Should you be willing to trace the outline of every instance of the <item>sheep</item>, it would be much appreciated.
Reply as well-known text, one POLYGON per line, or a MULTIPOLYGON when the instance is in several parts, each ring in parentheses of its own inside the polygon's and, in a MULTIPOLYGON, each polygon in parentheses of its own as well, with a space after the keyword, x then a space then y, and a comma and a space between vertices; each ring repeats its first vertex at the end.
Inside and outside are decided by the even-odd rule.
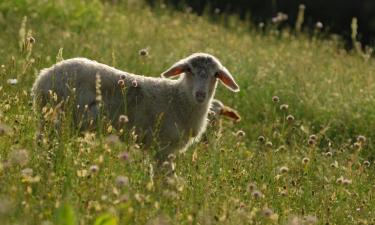
POLYGON ((61 111, 66 111, 60 104, 74 98, 73 117, 75 126, 83 131, 97 126, 101 115, 105 116, 116 128, 120 128, 119 117, 126 115, 129 121, 124 125, 125 130, 134 129, 138 142, 145 148, 152 146, 156 139, 157 149, 156 155, 159 160, 163 160, 171 153, 184 150, 192 143, 199 138, 206 128, 209 108, 214 95, 218 80, 233 92, 239 92, 239 87, 230 73, 220 62, 216 57, 205 53, 195 53, 179 61, 162 73, 160 77, 149 77, 128 73, 98 62, 83 58, 75 58, 62 61, 48 68, 41 71, 32 88, 34 99, 34 107, 40 118, 40 126, 43 127, 43 110, 49 102, 60 107, 61 111), (177 77, 179 79, 167 79, 177 77))

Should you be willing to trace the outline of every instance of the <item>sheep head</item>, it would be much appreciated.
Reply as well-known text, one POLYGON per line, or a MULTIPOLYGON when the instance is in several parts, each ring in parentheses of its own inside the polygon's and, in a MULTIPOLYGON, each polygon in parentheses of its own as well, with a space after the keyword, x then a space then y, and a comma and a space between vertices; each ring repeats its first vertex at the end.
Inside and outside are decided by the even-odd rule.
POLYGON ((220 61, 213 56, 209 54, 203 53, 195 53, 183 59, 176 63, 170 68, 161 75, 164 77, 173 77, 184 73, 184 79, 186 82, 187 88, 192 91, 192 96, 195 101, 200 104, 209 102, 215 90, 217 84, 217 80, 219 80, 229 89, 235 92, 239 92, 239 87, 230 73, 220 62, 220 61))

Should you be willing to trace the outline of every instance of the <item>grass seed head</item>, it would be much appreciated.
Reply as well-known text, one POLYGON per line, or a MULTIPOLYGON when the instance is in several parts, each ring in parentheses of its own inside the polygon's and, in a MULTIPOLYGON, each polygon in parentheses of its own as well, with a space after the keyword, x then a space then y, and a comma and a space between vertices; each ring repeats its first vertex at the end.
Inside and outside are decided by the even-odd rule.
POLYGON ((363 165, 367 167, 368 167, 372 164, 370 162, 366 160, 366 161, 363 162, 363 165))
POLYGON ((252 196, 256 199, 258 199, 262 198, 263 195, 261 191, 257 190, 255 190, 252 192, 252 196))
POLYGON ((125 161, 129 160, 129 153, 125 151, 121 152, 118 156, 119 159, 125 161))
POLYGON ((119 79, 121 80, 118 80, 118 86, 122 88, 126 87, 125 86, 125 81, 123 79, 119 79))
POLYGON ((239 130, 236 132, 236 136, 239 137, 244 137, 246 135, 244 131, 243 130, 239 130))
POLYGON ((265 144, 266 147, 271 148, 273 145, 271 141, 267 141, 265 144))
POLYGON ((357 142, 364 144, 366 141, 366 137, 362 135, 359 135, 357 138, 357 142))

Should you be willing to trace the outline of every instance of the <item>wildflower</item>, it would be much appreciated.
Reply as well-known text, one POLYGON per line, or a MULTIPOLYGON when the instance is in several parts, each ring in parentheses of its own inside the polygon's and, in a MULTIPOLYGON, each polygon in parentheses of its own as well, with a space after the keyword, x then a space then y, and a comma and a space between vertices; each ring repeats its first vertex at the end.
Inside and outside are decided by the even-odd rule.
POLYGON ((356 141, 353 145, 354 148, 356 149, 360 149, 361 147, 361 143, 357 142, 356 141))
POLYGON ((129 158, 129 153, 125 151, 123 152, 121 152, 118 156, 119 159, 125 161, 127 161, 129 158))
POLYGON ((118 85, 122 88, 126 87, 125 86, 125 83, 123 79, 119 79, 121 80, 118 80, 118 85))
POLYGON ((255 190, 252 192, 252 196, 257 199, 261 198, 263 195, 259 190, 255 190))
POLYGON ((135 87, 139 86, 138 85, 137 80, 133 80, 132 82, 132 86, 135 87))
POLYGON ((264 216, 268 218, 269 218, 273 215, 273 211, 272 210, 268 208, 264 208, 262 211, 263 216, 264 216))
POLYGON ((332 152, 328 151, 328 152, 324 154, 328 157, 332 157, 332 152))
POLYGON ((239 137, 244 137, 245 136, 245 132, 243 130, 239 130, 236 132, 236 136, 239 137))
POLYGON ((260 22, 258 25, 259 28, 262 28, 266 25, 262 22, 260 22))
POLYGON ((283 145, 279 146, 280 147, 276 150, 279 151, 285 151, 286 149, 287 148, 283 145))
POLYGON ((309 136, 309 140, 310 139, 317 141, 318 139, 317 135, 313 134, 309 136))
POLYGON ((330 164, 330 167, 334 168, 338 168, 338 163, 336 160, 335 162, 330 164))
POLYGON ((271 148, 273 145, 271 141, 267 141, 265 144, 265 146, 271 148))
POLYGON ((315 27, 318 29, 322 29, 323 27, 323 23, 319 21, 315 24, 315 27))
POLYGON ((247 189, 251 192, 255 190, 256 188, 256 184, 254 183, 249 183, 247 187, 247 189))
POLYGON ((119 123, 124 124, 128 122, 129 120, 127 116, 125 115, 120 115, 119 118, 119 123))
POLYGON ((363 162, 363 165, 367 167, 368 167, 370 166, 370 162, 366 160, 366 161, 363 162))
POLYGON ((366 137, 362 135, 359 135, 357 138, 357 142, 362 143, 362 144, 366 142, 366 137))
POLYGON ((147 49, 142 49, 140 50, 139 51, 139 55, 144 57, 147 56, 149 55, 147 54, 149 54, 147 49))
POLYGON ((121 74, 120 77, 121 80, 125 80, 126 79, 126 75, 125 74, 121 74))
POLYGON ((258 137, 258 141, 260 142, 264 142, 266 140, 264 136, 263 137, 262 135, 258 137))
POLYGON ((280 167, 279 172, 282 173, 287 173, 289 170, 289 168, 285 166, 281 166, 283 167, 280 167))
POLYGON ((16 150, 11 152, 10 155, 10 160, 13 164, 17 164, 21 166, 23 166, 27 164, 29 160, 29 156, 28 152, 24 149, 19 149, 21 150, 16 150))
POLYGON ((306 165, 307 164, 309 163, 310 159, 306 157, 302 159, 302 163, 306 165))
POLYGON ((311 139, 310 140, 309 138, 308 143, 310 146, 315 146, 316 142, 315 140, 311 139))
POLYGON ((286 118, 287 121, 289 122, 293 122, 295 119, 293 115, 288 115, 286 118))
POLYGON ((33 44, 35 43, 35 38, 31 36, 30 35, 27 39, 28 43, 33 44))
POLYGON ((280 105, 280 110, 285 111, 287 111, 289 109, 289 105, 287 104, 284 104, 280 105))
POLYGON ((91 165, 89 169, 92 174, 97 173, 99 171, 99 167, 96 165, 92 165, 92 167, 91 165))
POLYGON ((176 155, 174 154, 169 154, 168 157, 168 159, 172 161, 176 159, 176 155))
POLYGON ((119 176, 116 178, 116 182, 117 186, 122 187, 127 186, 129 184, 129 180, 128 177, 124 176, 119 176))
POLYGON ((278 96, 274 96, 273 95, 272 100, 274 103, 278 103, 280 100, 278 96))
POLYGON ((17 79, 9 79, 8 78, 7 83, 11 85, 15 85, 19 82, 18 81, 17 79))

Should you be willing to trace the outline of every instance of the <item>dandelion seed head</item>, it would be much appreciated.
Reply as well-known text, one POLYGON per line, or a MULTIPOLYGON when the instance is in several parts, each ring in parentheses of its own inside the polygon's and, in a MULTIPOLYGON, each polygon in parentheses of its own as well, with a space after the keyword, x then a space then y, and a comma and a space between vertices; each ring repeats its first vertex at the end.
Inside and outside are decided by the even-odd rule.
POLYGON ((149 53, 147 49, 145 48, 140 50, 139 51, 139 55, 143 57, 148 56, 149 53))
POLYGON ((289 122, 293 122, 295 119, 293 115, 288 115, 286 118, 287 121, 289 122))
POLYGON ((118 85, 122 88, 126 87, 125 86, 125 81, 123 79, 119 79, 121 80, 118 80, 118 85))
POLYGON ((117 186, 122 187, 127 186, 129 184, 129 180, 128 177, 124 176, 119 176, 116 178, 116 182, 117 186))
POLYGON ((119 122, 122 124, 124 124, 128 122, 129 120, 127 116, 125 115, 120 115, 119 118, 119 122))
POLYGON ((368 167, 372 164, 370 162, 366 160, 366 161, 363 162, 363 165, 367 167, 368 167))
POLYGON ((302 160, 303 165, 304 164, 308 164, 310 161, 310 159, 306 157, 305 156, 302 160))
POLYGON ((98 172, 99 172, 99 166, 95 165, 91 165, 89 169, 92 174, 94 174, 98 172))
POLYGON ((263 196, 262 192, 259 191, 259 190, 255 190, 252 192, 252 196, 257 199, 261 198, 263 196))
POLYGON ((33 44, 35 43, 35 38, 31 36, 30 35, 27 39, 28 43, 33 44))
POLYGON ((273 95, 272 100, 274 103, 278 103, 280 100, 278 96, 274 96, 273 95))
POLYGON ((319 21, 315 24, 315 27, 318 29, 322 29, 323 27, 323 23, 319 21))
POLYGON ((261 136, 258 137, 258 141, 263 143, 266 139, 265 137, 261 135, 261 136))
POLYGON ((129 160, 129 153, 125 151, 121 152, 118 156, 119 159, 125 161, 129 160))
POLYGON ((367 140, 365 136, 361 135, 360 134, 357 138, 357 142, 362 143, 362 144, 366 142, 366 140, 367 140))
POLYGON ((271 148, 273 145, 271 141, 267 141, 265 144, 266 147, 271 148))
POLYGON ((285 111, 287 111, 289 109, 289 105, 287 104, 284 104, 280 105, 280 110, 285 111))
POLYGON ((239 137, 244 137, 246 135, 244 131, 243 130, 239 130, 236 132, 236 136, 239 137))
POLYGON ((33 174, 33 169, 29 168, 26 168, 21 171, 22 175, 22 176, 27 177, 31 177, 33 174))
POLYGON ((248 191, 253 192, 255 190, 256 190, 257 187, 255 183, 249 183, 247 187, 248 191))
POLYGON ((289 168, 285 166, 281 166, 283 167, 280 167, 279 172, 282 173, 287 173, 289 170, 289 168))
POLYGON ((132 83, 133 88, 134 87, 138 87, 138 83, 137 80, 133 80, 132 83))
POLYGON ((305 10, 306 8, 307 7, 303 4, 300 4, 299 7, 300 10, 305 10))

